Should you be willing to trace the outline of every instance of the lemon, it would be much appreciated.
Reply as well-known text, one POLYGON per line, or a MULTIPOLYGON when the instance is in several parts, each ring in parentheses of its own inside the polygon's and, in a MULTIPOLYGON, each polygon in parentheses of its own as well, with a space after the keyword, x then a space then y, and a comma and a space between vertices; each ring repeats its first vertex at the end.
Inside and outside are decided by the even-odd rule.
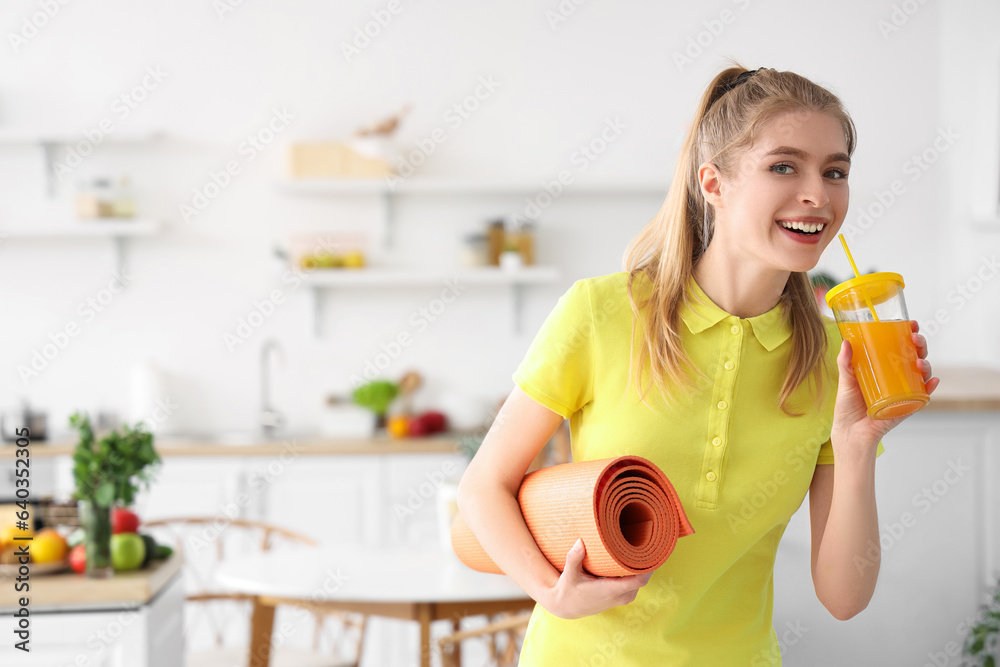
POLYGON ((58 532, 53 529, 46 529, 39 532, 29 544, 30 555, 33 562, 39 564, 58 562, 66 558, 68 551, 68 546, 66 540, 58 532))
POLYGON ((14 543, 14 537, 34 537, 34 531, 30 529, 18 529, 15 524, 9 524, 0 529, 0 550, 14 543))

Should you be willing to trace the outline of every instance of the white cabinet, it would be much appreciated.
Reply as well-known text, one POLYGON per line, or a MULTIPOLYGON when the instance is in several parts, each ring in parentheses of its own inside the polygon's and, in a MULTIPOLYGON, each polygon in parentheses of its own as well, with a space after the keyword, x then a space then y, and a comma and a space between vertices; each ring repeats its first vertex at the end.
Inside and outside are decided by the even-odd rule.
POLYGON ((163 456, 163 461, 149 489, 140 492, 134 503, 137 513, 145 521, 172 517, 228 515, 247 516, 250 500, 242 503, 245 507, 241 507, 237 500, 246 487, 243 462, 240 457, 181 457, 163 456))
POLYGON ((330 545, 363 544, 372 546, 381 543, 382 519, 381 458, 366 456, 299 456, 276 466, 276 460, 253 458, 247 464, 246 473, 250 489, 261 489, 255 509, 257 514, 251 517, 298 532, 330 545))
POLYGON ((884 438, 885 452, 877 461, 876 488, 882 558, 876 591, 867 609, 848 622, 836 621, 815 597, 810 571, 809 501, 808 497, 790 523, 779 548, 775 571, 775 599, 774 622, 785 666, 834 667, 849 664, 893 665, 956 664, 970 616, 975 614, 988 586, 1000 572, 997 543, 998 498, 993 487, 1000 476, 1000 459, 996 450, 1000 442, 1000 414, 983 412, 919 412, 884 438))
POLYGON ((182 625, 183 590, 180 577, 176 577, 153 600, 144 606, 124 605, 101 605, 85 610, 31 610, 31 624, 30 654, 14 649, 9 639, 0 646, 0 664, 23 667, 63 667, 81 665, 92 667, 177 667, 184 664, 184 635, 182 625))

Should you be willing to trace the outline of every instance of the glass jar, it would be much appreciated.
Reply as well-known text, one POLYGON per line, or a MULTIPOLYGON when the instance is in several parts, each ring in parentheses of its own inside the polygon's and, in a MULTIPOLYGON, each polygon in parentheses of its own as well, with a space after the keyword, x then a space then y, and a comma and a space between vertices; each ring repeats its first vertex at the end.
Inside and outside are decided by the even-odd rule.
POLYGON ((84 540, 86 556, 86 574, 87 578, 103 579, 112 577, 114 573, 111 556, 111 538, 112 534, 111 513, 111 507, 99 505, 90 501, 81 499, 78 503, 80 520, 84 533, 84 540))
POLYGON ((488 264, 488 251, 489 247, 487 235, 482 233, 472 233, 464 236, 461 251, 461 265, 465 267, 473 267, 484 266, 488 264))

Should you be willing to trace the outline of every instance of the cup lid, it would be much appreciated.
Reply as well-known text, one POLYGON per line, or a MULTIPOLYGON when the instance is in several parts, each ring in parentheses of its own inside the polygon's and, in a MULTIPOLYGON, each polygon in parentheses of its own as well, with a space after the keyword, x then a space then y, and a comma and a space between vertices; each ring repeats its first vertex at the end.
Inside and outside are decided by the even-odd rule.
POLYGON ((825 298, 827 305, 833 308, 833 303, 837 297, 850 290, 858 293, 859 298, 869 300, 873 303, 881 303, 895 294, 895 290, 890 287, 894 282, 901 288, 905 287, 901 274, 890 272, 878 272, 860 276, 841 283, 833 287, 826 293, 825 298))

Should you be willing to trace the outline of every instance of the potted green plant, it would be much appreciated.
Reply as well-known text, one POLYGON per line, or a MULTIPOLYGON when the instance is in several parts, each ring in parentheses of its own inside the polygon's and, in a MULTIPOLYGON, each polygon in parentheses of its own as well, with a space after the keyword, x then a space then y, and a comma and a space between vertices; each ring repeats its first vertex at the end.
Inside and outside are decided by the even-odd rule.
POLYGON ((85 543, 87 576, 93 578, 106 578, 113 574, 111 555, 111 511, 117 500, 130 506, 140 485, 148 485, 153 471, 151 466, 162 461, 153 446, 153 437, 140 421, 133 428, 126 425, 120 429, 111 431, 96 439, 88 416, 75 413, 70 417, 70 423, 80 436, 73 455, 73 472, 76 489, 73 496, 78 500, 85 543))
POLYGON ((374 380, 358 387, 352 392, 351 399, 354 403, 370 410, 377 416, 377 428, 384 428, 386 423, 386 414, 389 406, 399 393, 399 387, 396 383, 385 380, 374 380))
POLYGON ((982 607, 975 623, 970 629, 963 646, 963 655, 968 656, 972 659, 972 664, 982 667, 996 667, 996 662, 1000 653, 1000 578, 993 590, 991 601, 982 607))

